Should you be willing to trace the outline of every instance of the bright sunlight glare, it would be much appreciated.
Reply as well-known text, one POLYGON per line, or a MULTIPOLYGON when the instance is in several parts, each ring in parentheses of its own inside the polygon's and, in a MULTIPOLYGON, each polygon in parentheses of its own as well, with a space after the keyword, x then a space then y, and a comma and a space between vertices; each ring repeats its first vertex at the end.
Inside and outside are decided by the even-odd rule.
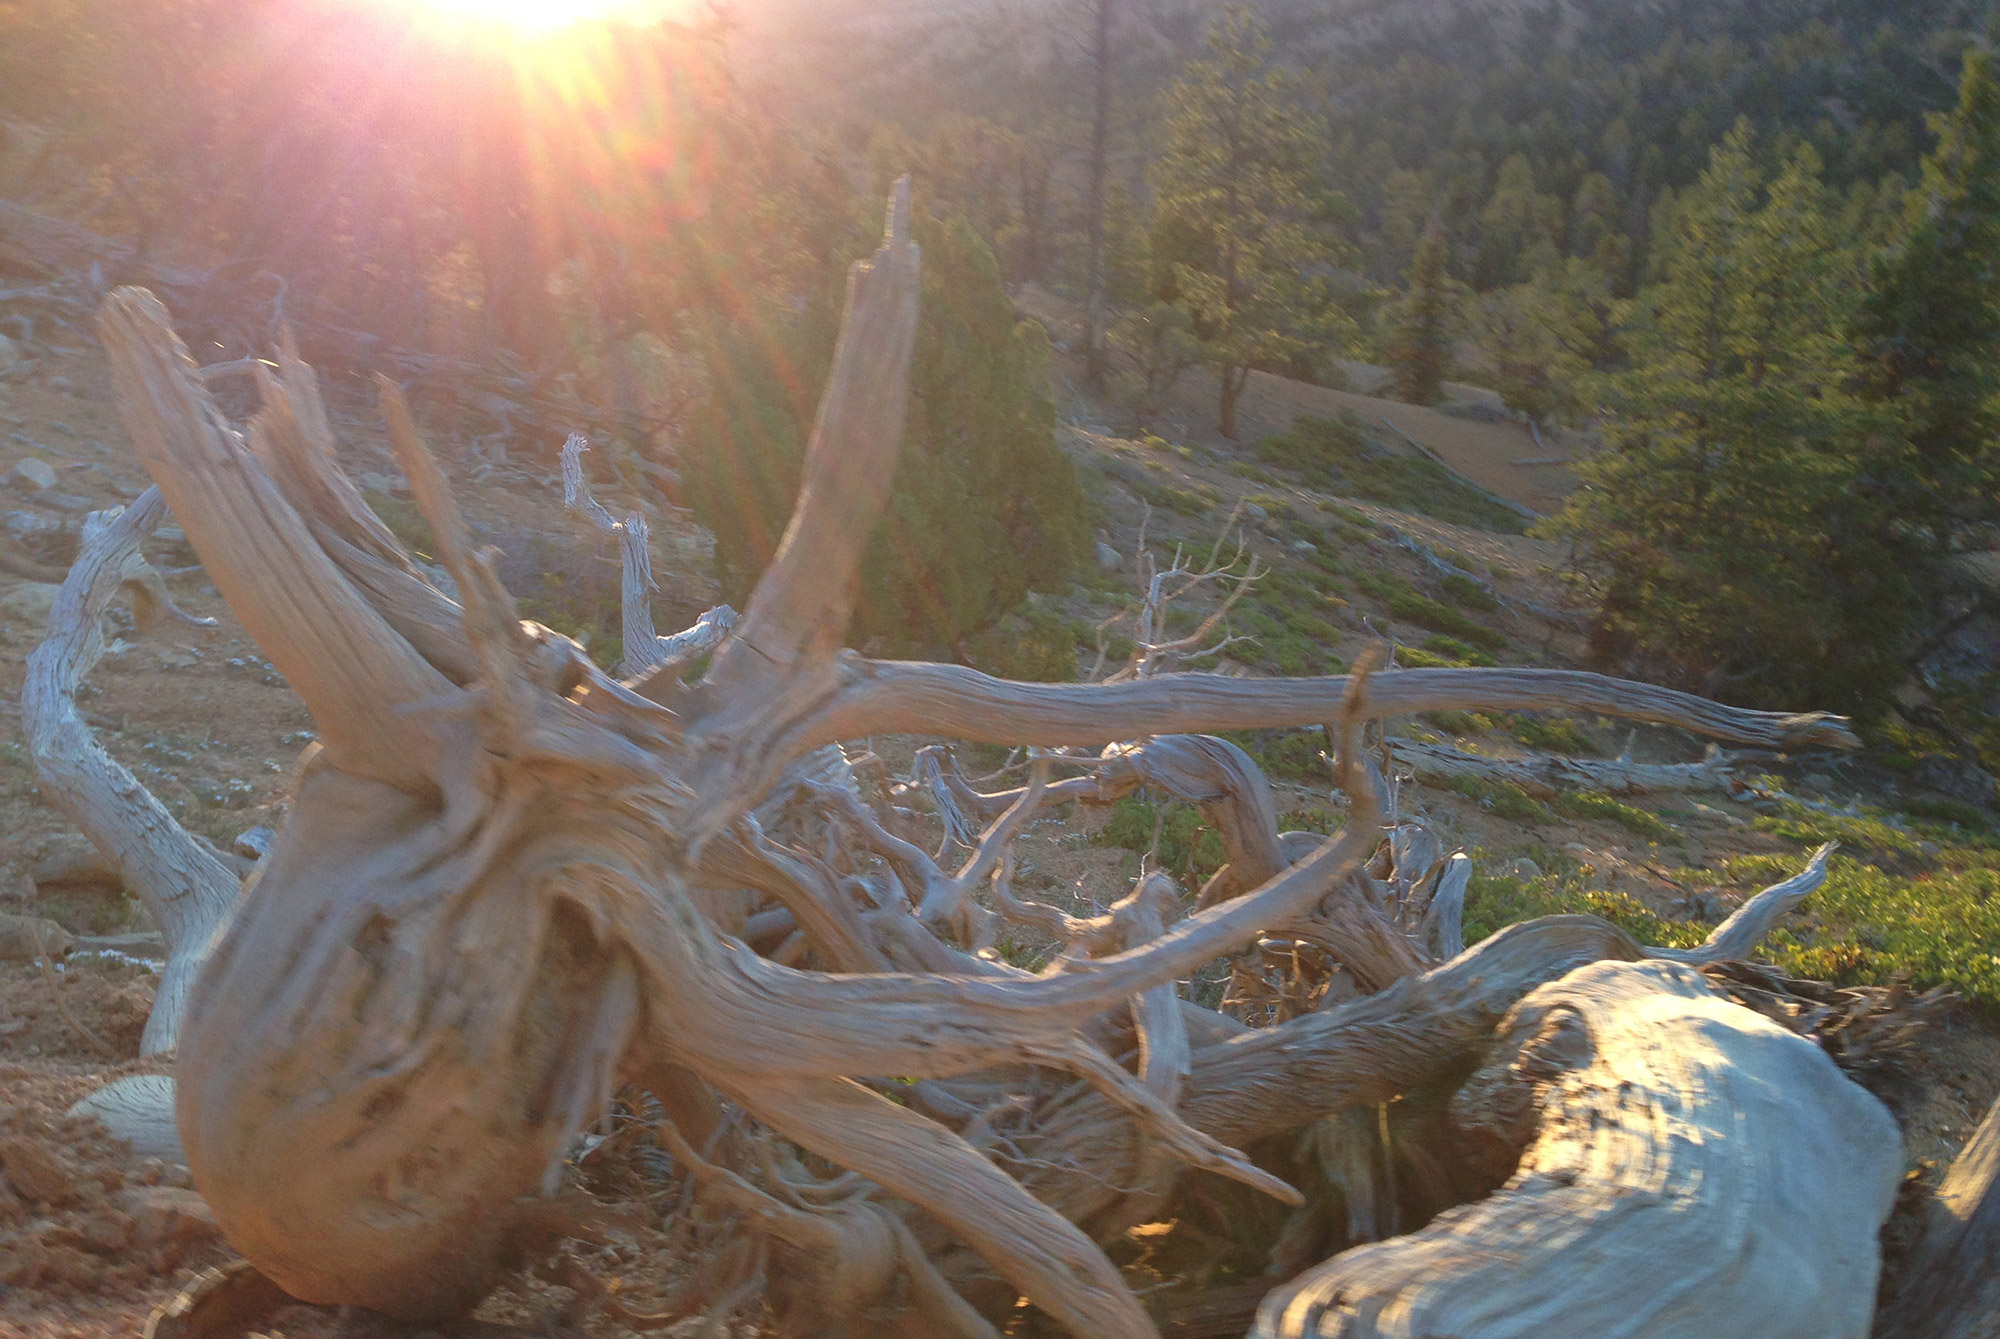
POLYGON ((685 0, 419 0, 418 8, 450 23, 495 24, 525 35, 549 33, 581 23, 600 21, 614 21, 646 24, 671 17, 687 8, 685 0))

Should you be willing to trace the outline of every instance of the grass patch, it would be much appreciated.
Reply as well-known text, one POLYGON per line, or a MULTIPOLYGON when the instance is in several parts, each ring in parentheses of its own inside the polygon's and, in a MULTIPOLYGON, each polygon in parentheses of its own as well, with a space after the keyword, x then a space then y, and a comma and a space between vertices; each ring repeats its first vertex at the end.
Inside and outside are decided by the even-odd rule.
POLYGON ((1524 518, 1491 500, 1427 458, 1417 454, 1399 454, 1369 440, 1360 419, 1348 410, 1337 420, 1309 415, 1297 417, 1289 431, 1264 438, 1251 448, 1259 461, 1292 473, 1314 487, 1403 508, 1449 522, 1501 533, 1522 533, 1524 518))

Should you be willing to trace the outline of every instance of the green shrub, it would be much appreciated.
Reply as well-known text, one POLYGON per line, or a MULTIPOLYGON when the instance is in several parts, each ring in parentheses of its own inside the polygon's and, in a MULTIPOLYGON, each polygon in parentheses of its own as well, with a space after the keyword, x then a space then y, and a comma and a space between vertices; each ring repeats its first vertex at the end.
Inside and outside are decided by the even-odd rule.
POLYGON ((414 502, 397 498, 372 489, 363 489, 361 497, 407 551, 428 562, 434 561, 435 536, 427 520, 414 502))
POLYGON ((1495 726, 1493 720, 1481 713, 1459 710, 1446 710, 1420 714, 1418 719, 1448 734, 1459 736, 1475 735, 1489 731, 1495 726))
MULTIPOLYGON (((2000 877, 1990 854, 1981 852, 1974 866, 1903 877, 1841 855, 1832 859, 1826 884, 1774 933, 1768 945, 1768 958, 1795 975, 1850 984, 1885 984, 1904 975, 1919 989, 1946 984, 1989 1012, 2000 1008, 2000 877)), ((1748 890, 1789 877, 1799 869, 1796 857, 1755 856, 1726 861, 1722 872, 1728 881, 1748 890)))
POLYGON ((1444 576, 1440 582, 1440 593, 1445 600, 1461 608, 1491 613, 1499 608, 1499 602, 1491 593, 1469 578, 1453 572, 1444 576))
POLYGON ((1989 812, 1971 804, 1942 797, 1918 796, 1901 801, 1901 809, 1911 816, 1959 826, 1976 832, 1990 830, 1993 825, 1993 818, 1989 812))
POLYGON ((1462 776, 1451 779, 1448 789, 1475 801, 1497 816, 1514 821, 1532 823, 1555 822, 1556 815, 1550 808, 1535 799, 1517 785, 1462 776))
POLYGON ((1641 837, 1654 841, 1666 840, 1674 835, 1673 830, 1652 813, 1622 802, 1602 793, 1589 791, 1565 791, 1558 794, 1551 803, 1555 811, 1566 816, 1581 819, 1597 819, 1612 822, 1641 837))
POLYGON ((1096 836, 1098 845, 1121 848, 1142 854, 1152 848, 1157 824, 1159 867, 1198 886, 1218 870, 1225 860, 1220 834, 1204 823, 1194 806, 1175 801, 1158 804, 1143 792, 1120 799, 1114 806, 1111 818, 1096 836))
POLYGON ((1596 752, 1589 740, 1573 722, 1561 717, 1547 718, 1526 714, 1508 718, 1507 728, 1512 737, 1527 747, 1541 751, 1577 756, 1590 756, 1596 752))
POLYGON ((1705 941, 1709 928, 1696 923, 1664 920, 1628 894, 1566 886, 1549 877, 1529 881, 1480 875, 1476 871, 1483 854, 1475 852, 1475 873, 1468 886, 1463 921, 1465 943, 1475 944, 1508 925, 1552 915, 1591 914, 1616 924, 1642 943, 1661 947, 1692 948, 1705 941))
MULTIPOLYGON (((1076 679, 1078 645, 1095 643, 1090 627, 1042 608, 1031 608, 1024 614, 1009 615, 969 640, 967 657, 975 667, 1002 678, 1038 682, 1067 682, 1076 679)), ((1126 656, 1130 655, 1131 643, 1126 638, 1126 656)))
POLYGON ((1457 639, 1441 634, 1435 634, 1425 640, 1423 649, 1462 664, 1489 667, 1497 664, 1492 656, 1475 650, 1457 639))
POLYGON ((1395 616, 1434 631, 1448 634, 1490 652, 1502 651, 1507 647, 1508 641, 1504 636, 1475 622, 1459 611, 1411 591, 1392 595, 1387 602, 1391 613, 1395 616))

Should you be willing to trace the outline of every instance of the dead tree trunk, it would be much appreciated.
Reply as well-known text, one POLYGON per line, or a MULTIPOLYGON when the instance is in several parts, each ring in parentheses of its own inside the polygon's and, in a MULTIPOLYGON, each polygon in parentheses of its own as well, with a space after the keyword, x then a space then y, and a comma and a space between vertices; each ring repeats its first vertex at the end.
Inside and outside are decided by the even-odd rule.
MULTIPOLYGON (((1178 674, 1098 685, 1012 684, 954 666, 869 661, 842 650, 864 544, 884 504, 902 420, 919 288, 901 186, 882 249, 858 268, 791 528, 741 621, 692 684, 672 664, 620 683, 558 635, 520 620, 393 393, 386 396, 391 435, 461 598, 454 604, 414 569, 340 474, 310 371, 287 356, 245 436, 216 412, 156 300, 134 289, 113 293, 99 322, 133 439, 219 590, 312 711, 321 736, 304 761, 291 819, 199 979, 182 1033, 177 1104, 192 1171, 233 1245, 293 1295, 424 1319, 469 1307, 547 1224, 564 1157, 622 1080, 651 1087, 672 1116, 661 1138, 694 1184, 795 1265, 763 1274, 769 1298, 804 1329, 899 1305, 911 1333, 990 1334, 968 1299, 982 1270, 1078 1335, 1144 1339, 1156 1326, 1092 1236, 1155 1211, 1191 1166, 1292 1206, 1307 1196, 1243 1146, 1467 1072, 1522 995, 1589 962, 1664 956, 1587 916, 1535 921, 1457 955, 1457 903, 1440 850, 1401 833, 1385 855, 1376 789, 1358 765, 1361 722, 1411 710, 1567 708, 1668 723, 1767 748, 1846 741, 1839 719, 1749 712, 1595 675, 1523 670, 1418 671, 1297 681, 1178 674), (1015 894, 1009 846, 1036 812, 1124 778, 1172 787, 1203 804, 1229 835, 1233 873, 1187 914, 1154 882, 1099 918, 1067 917, 1015 894), (1084 774, 967 802, 992 823, 955 874, 896 832, 903 816, 790 770, 817 749, 879 733, 916 733, 1068 750, 1041 765, 1084 774), (1350 821, 1334 839, 1277 833, 1256 768, 1220 741, 1141 741, 1186 731, 1333 724, 1350 821), (1364 981, 1361 997, 1255 1028, 1178 998, 1172 984, 1206 965, 1284 941, 1364 981), (829 1161, 876 1198, 779 1185, 753 1154, 780 1139, 829 1161), (1034 974, 981 952, 997 918, 1041 925, 1075 950, 1034 974), (717 1149, 696 1151, 727 1103, 750 1119, 717 1149)), ((1804 875, 1753 900, 1696 957, 1742 952, 1823 876, 1823 855, 1804 875)), ((1826 1208, 1865 1236, 1873 1203, 1859 1195, 1826 1208)), ((1793 1276, 1761 1256, 1752 1272, 1778 1296, 1793 1276)), ((1771 1147, 1786 1176, 1819 1150, 1771 1147)), ((1663 1209, 1658 1230, 1679 1242, 1687 1225, 1663 1209)))
POLYGON ((55 600, 47 639, 29 656, 22 700, 23 732, 44 796, 92 841, 163 931, 167 965, 140 1044, 144 1055, 172 1052, 191 987, 211 940, 236 903, 240 878, 205 841, 187 832, 134 776, 99 746, 75 705, 76 691, 104 653, 102 620, 119 593, 129 590, 141 624, 161 615, 212 626, 213 620, 191 620, 174 606, 159 575, 140 555, 140 545, 163 519, 166 509, 158 489, 150 488, 127 508, 94 513, 87 519, 81 549, 55 600))
POLYGON ((1481 1155, 1519 1166, 1494 1196, 1443 1215, 1417 1234, 1346 1252, 1270 1295, 1260 1312, 1253 1339, 1416 1339, 1433 1335, 1597 1339, 1634 1335, 1703 1339, 1726 1333, 1785 1339, 1864 1339, 1873 1309, 1879 1255, 1876 1234, 1891 1207, 1902 1170, 1900 1136, 1886 1108, 1851 1081, 1813 1043, 1715 995, 1697 971, 1672 963, 1605 963, 1585 967, 1525 997, 1501 1024, 1498 1045, 1453 1102, 1452 1125, 1481 1155), (1783 1150, 1814 1149, 1811 1158, 1787 1159, 1783 1150))

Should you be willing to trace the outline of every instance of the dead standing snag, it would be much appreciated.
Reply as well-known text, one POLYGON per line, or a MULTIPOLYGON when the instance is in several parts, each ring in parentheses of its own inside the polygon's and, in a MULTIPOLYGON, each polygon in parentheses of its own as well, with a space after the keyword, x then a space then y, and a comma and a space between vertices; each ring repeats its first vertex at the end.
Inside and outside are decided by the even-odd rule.
MULTIPOLYGON (((245 439, 215 410, 156 300, 134 289, 113 293, 99 322, 133 438, 220 590, 312 710, 323 742, 305 759, 292 817, 198 982, 181 1037, 178 1112, 192 1168, 233 1244, 295 1296, 435 1318, 476 1302, 545 1215, 532 1202, 621 1080, 658 1088, 692 1150, 728 1100, 773 1133, 880 1188, 866 1211, 744 1162, 695 1171, 700 1186, 746 1213, 759 1250, 871 1264, 845 1307, 898 1303, 942 1333, 984 1333, 949 1281, 976 1287, 982 1268, 1080 1335, 1144 1338, 1155 1326, 1079 1219, 1129 1219, 1173 1192, 1176 1167, 1195 1166, 1291 1203, 1302 1193, 1237 1150, 1281 1107, 1304 1123, 1463 1066, 1521 994, 1581 963, 1644 952, 1601 922, 1569 917, 1520 928, 1441 966, 1431 955, 1457 927, 1384 916, 1354 881, 1381 843, 1372 787, 1355 778, 1348 827, 1331 841, 1278 835, 1248 762, 1213 740, 1141 745, 1122 763, 1155 784, 1182 786, 1230 822, 1235 873, 1203 908, 1176 919, 1155 887, 1077 929, 1090 946, 1037 976, 977 954, 985 916, 1039 913, 977 887, 1034 801, 1024 797, 953 880, 853 799, 801 787, 815 838, 763 831, 755 814, 774 782, 815 748, 877 732, 922 732, 1022 745, 1103 745, 1190 730, 1337 722, 1348 764, 1361 720, 1432 707, 1575 705, 1761 744, 1843 738, 1837 719, 1756 714, 1599 676, 1499 669, 1266 682, 1187 674, 1084 687, 1013 684, 949 666, 868 662, 841 650, 866 537, 885 500, 901 427, 919 284, 900 186, 883 247, 854 273, 836 361, 808 452, 802 497, 778 557, 700 682, 659 667, 627 685, 602 674, 570 641, 519 619, 397 399, 386 397, 393 438, 460 596, 449 600, 414 569, 340 476, 310 370, 287 357, 245 439), (1174 997, 1173 981, 1272 934, 1371 965, 1378 994, 1252 1030, 1174 997), (750 949, 755 918, 778 930, 789 968, 750 949), (748 889, 762 911, 725 917, 723 896, 748 889)), ((788 1270, 760 1275, 781 1296, 788 1270)))

